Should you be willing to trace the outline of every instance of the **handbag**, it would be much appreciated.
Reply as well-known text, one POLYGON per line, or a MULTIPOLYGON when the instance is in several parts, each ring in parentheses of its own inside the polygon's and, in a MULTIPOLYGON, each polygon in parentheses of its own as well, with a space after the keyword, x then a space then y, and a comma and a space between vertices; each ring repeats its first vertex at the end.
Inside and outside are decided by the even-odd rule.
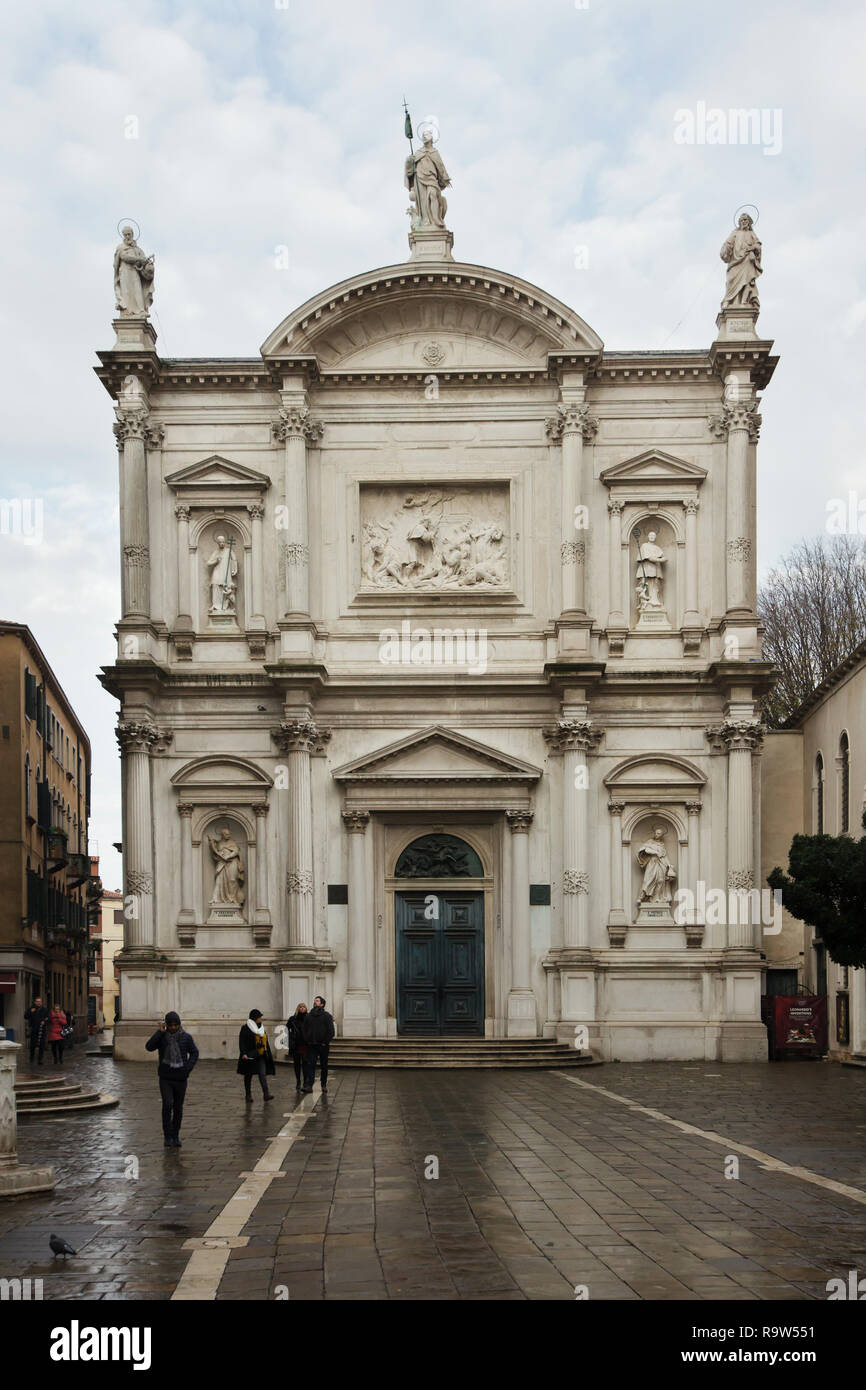
POLYGON ((60 1035, 62 1039, 67 1039, 72 1036, 74 1030, 71 1025, 65 1025, 61 1030, 60 1035))

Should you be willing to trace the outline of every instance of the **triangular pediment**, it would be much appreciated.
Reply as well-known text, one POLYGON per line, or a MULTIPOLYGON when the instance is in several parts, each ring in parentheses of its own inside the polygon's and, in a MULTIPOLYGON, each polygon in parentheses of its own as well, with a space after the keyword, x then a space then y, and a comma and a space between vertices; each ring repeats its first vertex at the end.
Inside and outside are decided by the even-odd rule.
POLYGON ((219 455, 215 454, 205 459, 176 471, 165 478, 166 483, 175 490, 187 489, 218 488, 249 491, 261 491, 270 487, 270 479, 264 474, 219 455))
POLYGON ((603 483, 609 486, 614 483, 662 483, 666 482, 699 484, 707 477, 706 469, 663 451, 653 448, 626 459, 603 470, 600 476, 603 483))
POLYGON ((541 770, 523 761, 440 726, 435 726, 374 751, 333 771, 334 780, 345 782, 407 782, 429 781, 533 783, 541 777, 541 770))

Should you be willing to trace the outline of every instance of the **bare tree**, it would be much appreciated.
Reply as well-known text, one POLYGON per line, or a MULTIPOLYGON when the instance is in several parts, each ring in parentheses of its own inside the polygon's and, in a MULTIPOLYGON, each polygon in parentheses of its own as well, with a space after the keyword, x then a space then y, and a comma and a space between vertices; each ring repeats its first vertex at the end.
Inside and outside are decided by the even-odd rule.
POLYGON ((765 629, 763 645, 765 658, 774 662, 779 672, 778 684, 765 702, 764 716, 769 724, 777 728, 850 653, 866 636, 866 540, 857 536, 841 535, 800 541, 768 575, 758 594, 758 612, 765 629))

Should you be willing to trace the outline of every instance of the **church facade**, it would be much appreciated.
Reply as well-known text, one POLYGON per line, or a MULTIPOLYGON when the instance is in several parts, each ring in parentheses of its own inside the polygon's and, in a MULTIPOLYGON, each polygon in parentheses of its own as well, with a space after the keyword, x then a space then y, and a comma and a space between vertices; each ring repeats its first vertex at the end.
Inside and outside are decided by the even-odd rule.
POLYGON ((409 261, 357 275, 320 293, 278 323, 255 359, 161 359, 147 314, 154 267, 125 235, 120 263, 142 283, 119 294, 115 344, 96 369, 117 406, 123 577, 117 659, 101 678, 120 703, 126 925, 116 1054, 136 1058, 161 1013, 177 1008, 206 1056, 233 1055, 238 1024, 254 1004, 275 1023, 321 992, 345 1037, 575 1037, 602 1058, 765 1060, 767 1039, 760 1018, 763 923, 729 906, 760 885, 760 698, 770 678, 755 612, 755 478, 759 397, 776 363, 756 328, 760 245, 749 225, 726 242, 729 288, 711 344, 695 351, 611 351, 568 305, 515 275, 456 261, 435 188, 413 219, 409 261))

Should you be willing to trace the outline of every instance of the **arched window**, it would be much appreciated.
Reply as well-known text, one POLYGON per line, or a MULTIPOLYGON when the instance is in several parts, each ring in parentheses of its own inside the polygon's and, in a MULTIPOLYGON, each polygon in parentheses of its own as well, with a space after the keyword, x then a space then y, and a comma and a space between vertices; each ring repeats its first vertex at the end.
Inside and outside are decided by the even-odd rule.
POLYGON ((848 733, 843 731, 840 739, 839 752, 840 776, 840 833, 845 833, 849 831, 849 797, 850 775, 850 756, 848 733))
POLYGON ((818 753, 815 762, 815 789, 816 795, 815 834, 824 834, 824 761, 822 755, 818 753))
POLYGON ((25 756, 25 815, 29 818, 31 814, 31 765, 29 753, 28 751, 25 756))

